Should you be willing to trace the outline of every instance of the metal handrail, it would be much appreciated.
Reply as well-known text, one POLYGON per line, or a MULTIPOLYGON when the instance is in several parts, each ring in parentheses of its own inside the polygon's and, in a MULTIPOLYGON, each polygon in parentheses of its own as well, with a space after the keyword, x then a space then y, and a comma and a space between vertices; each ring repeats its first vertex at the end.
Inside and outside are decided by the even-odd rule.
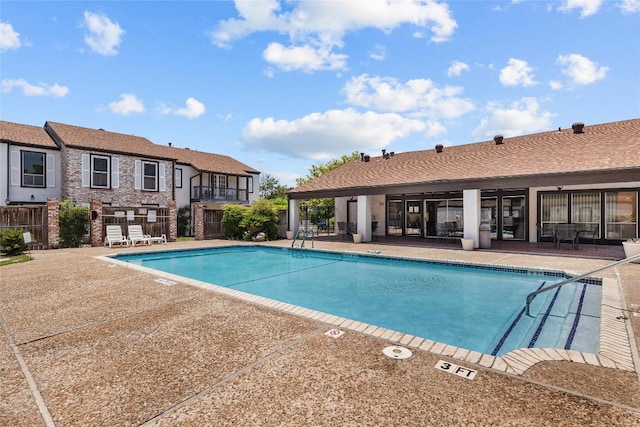
POLYGON ((311 229, 300 228, 296 233, 292 242, 291 248, 292 247, 293 248, 297 239, 301 233, 305 234, 304 235, 300 245, 300 249, 302 249, 303 248, 308 236, 308 234, 311 234, 312 242, 312 248, 314 248, 314 231, 311 229))
POLYGON ((530 305, 533 299, 539 294, 562 286, 576 281, 584 278, 595 273, 605 270, 618 265, 633 261, 637 259, 640 260, 640 254, 638 254, 633 256, 619 260, 605 266, 562 281, 541 289, 535 291, 530 293, 526 298, 526 315, 532 317, 530 314, 530 305))

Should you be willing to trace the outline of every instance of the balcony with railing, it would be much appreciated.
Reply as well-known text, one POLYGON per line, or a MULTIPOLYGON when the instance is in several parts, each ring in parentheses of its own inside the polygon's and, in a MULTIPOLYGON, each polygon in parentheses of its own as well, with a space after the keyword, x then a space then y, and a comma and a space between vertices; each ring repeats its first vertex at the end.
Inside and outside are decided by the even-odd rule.
POLYGON ((192 189, 192 199, 195 201, 205 202, 242 203, 248 203, 248 195, 247 190, 243 189, 213 187, 205 186, 194 186, 192 189))

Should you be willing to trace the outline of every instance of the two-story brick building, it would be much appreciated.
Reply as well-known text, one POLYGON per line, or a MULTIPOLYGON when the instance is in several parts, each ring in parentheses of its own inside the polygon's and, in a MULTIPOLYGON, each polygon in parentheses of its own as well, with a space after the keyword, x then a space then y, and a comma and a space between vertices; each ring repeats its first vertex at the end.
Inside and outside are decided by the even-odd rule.
POLYGON ((0 173, 0 206, 19 205, 43 205, 49 198, 72 199, 76 204, 87 205, 93 200, 99 200, 103 206, 116 207, 165 208, 169 206, 189 207, 198 202, 208 209, 221 211, 223 204, 232 203, 247 205, 258 199, 259 171, 228 156, 152 143, 147 138, 49 121, 43 127, 0 121, 0 164, 5 173, 0 173))

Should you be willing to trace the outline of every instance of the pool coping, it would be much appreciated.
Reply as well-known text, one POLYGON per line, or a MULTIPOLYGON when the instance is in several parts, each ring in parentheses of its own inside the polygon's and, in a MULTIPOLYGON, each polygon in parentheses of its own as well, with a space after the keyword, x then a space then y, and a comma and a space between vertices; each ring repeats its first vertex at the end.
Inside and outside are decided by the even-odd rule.
MULTIPOLYGON (((373 325, 347 318, 306 308, 209 283, 119 260, 112 254, 95 258, 150 274, 162 279, 158 283, 165 285, 180 283, 215 292, 244 301, 327 324, 328 326, 380 338, 399 345, 454 359, 485 368, 519 376, 538 363, 547 362, 565 361, 631 372, 637 372, 634 361, 630 320, 625 315, 624 304, 618 280, 602 277, 602 293, 599 346, 597 354, 556 348, 522 348, 511 351, 501 356, 494 356, 373 325)), ((490 268, 504 266, 482 263, 435 261, 439 263, 478 266, 490 268)), ((409 257, 384 255, 385 257, 402 260, 425 261, 430 260, 409 257)), ((360 256, 370 256, 361 252, 339 251, 360 256)), ((309 251, 326 252, 336 252, 317 249, 304 249, 309 251)), ((530 271, 538 271, 535 268, 521 267, 530 271)), ((567 271, 562 271, 567 275, 576 275, 567 271)), ((541 269, 539 271, 552 271, 541 269)), ((214 247, 219 248, 227 245, 214 247)))

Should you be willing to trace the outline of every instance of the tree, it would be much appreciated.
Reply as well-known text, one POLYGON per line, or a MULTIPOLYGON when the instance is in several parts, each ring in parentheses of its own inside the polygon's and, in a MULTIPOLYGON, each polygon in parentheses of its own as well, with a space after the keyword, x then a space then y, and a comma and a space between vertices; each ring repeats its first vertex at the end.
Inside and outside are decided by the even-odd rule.
POLYGON ((356 151, 349 155, 342 155, 340 159, 331 160, 324 165, 317 166, 313 164, 309 173, 306 177, 302 178, 297 178, 296 181, 297 187, 316 178, 351 161, 356 160, 360 158, 360 154, 356 151))
POLYGON ((286 198, 286 193, 291 189, 280 184, 279 180, 275 177, 269 174, 265 174, 260 176, 260 198, 268 199, 272 200, 282 198, 286 198))
MULTIPOLYGON (((323 198, 321 199, 312 199, 301 201, 301 207, 308 210, 309 218, 312 223, 316 223, 320 220, 333 218, 335 214, 335 198, 323 198)), ((306 177, 296 179, 296 184, 299 186, 329 172, 349 162, 356 160, 360 158, 360 154, 356 151, 349 155, 342 155, 340 159, 331 160, 325 164, 318 166, 314 165, 310 168, 309 173, 306 177)))

